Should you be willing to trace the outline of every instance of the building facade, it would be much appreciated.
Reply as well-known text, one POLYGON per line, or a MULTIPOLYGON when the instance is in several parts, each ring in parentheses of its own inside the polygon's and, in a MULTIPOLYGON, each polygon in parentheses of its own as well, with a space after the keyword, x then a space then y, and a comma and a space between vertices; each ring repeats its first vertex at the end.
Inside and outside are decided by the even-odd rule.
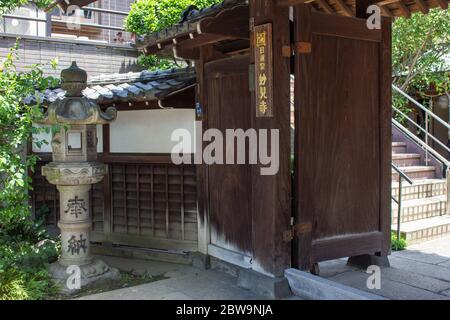
POLYGON ((47 13, 31 4, 26 5, 4 16, 0 21, 0 55, 5 56, 9 49, 13 46, 19 35, 19 60, 16 64, 19 70, 25 70, 25 67, 35 64, 47 64, 51 60, 57 58, 58 66, 55 71, 49 66, 45 68, 46 74, 56 76, 72 61, 76 60, 80 66, 87 71, 90 76, 95 76, 107 73, 122 73, 140 70, 137 61, 138 52, 131 45, 132 35, 124 31, 123 22, 133 1, 103 0, 89 5, 89 9, 68 10, 65 14, 57 6, 47 13))

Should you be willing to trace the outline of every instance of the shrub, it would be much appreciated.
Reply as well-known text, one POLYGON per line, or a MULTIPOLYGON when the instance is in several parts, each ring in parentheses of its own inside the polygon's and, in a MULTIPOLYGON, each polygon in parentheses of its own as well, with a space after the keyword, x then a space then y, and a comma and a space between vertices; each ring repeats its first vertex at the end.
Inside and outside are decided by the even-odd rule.
POLYGON ((58 242, 50 237, 44 228, 43 223, 38 221, 33 221, 30 216, 29 193, 31 186, 31 177, 27 174, 33 170, 37 159, 36 155, 27 155, 26 147, 33 133, 38 131, 31 124, 43 114, 39 104, 33 105, 24 104, 24 98, 37 92, 42 91, 56 84, 55 79, 43 76, 42 68, 38 65, 31 66, 27 72, 17 72, 14 63, 17 58, 17 44, 0 64, 0 217, 0 299, 40 299, 52 292, 53 286, 47 271, 47 264, 56 260, 58 249, 58 242))
POLYGON ((392 232, 391 235, 391 249, 394 251, 400 251, 406 249, 407 245, 407 243, 405 239, 401 237, 399 238, 401 239, 397 239, 397 236, 395 232, 392 232))
MULTIPOLYGON (((221 2, 221 0, 136 0, 132 5, 129 13, 124 22, 124 26, 127 31, 140 35, 144 35, 161 30, 179 22, 183 12, 186 8, 193 5, 199 8, 204 8, 216 3, 221 2)), ((160 58, 153 55, 147 56, 142 54, 138 60, 139 64, 147 69, 153 70, 156 69, 166 69, 178 66, 176 62, 170 59, 160 58)))

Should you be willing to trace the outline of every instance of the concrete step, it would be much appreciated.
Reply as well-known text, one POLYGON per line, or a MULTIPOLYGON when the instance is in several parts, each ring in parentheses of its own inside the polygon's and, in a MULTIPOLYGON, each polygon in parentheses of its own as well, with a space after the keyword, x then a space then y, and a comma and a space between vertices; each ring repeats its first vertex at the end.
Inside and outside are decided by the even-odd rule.
MULTIPOLYGON (((402 186, 402 200, 408 200, 439 196, 440 195, 446 195, 446 183, 445 179, 424 179, 422 180, 414 180, 414 185, 409 185, 407 182, 403 181, 402 186)), ((394 181, 392 184, 392 196, 398 199, 398 181, 394 181)))
MULTIPOLYGON (((436 196, 437 197, 424 198, 402 201, 401 218, 401 222, 407 222, 430 218, 440 216, 446 214, 446 195, 436 196)), ((397 224, 398 209, 398 205, 393 200, 392 205, 392 212, 391 216, 392 220, 392 224, 397 224)))
MULTIPOLYGON (((442 216, 434 217, 425 219, 402 223, 400 227, 401 236, 405 238, 408 245, 415 244, 422 242, 439 238, 450 235, 450 215, 444 215, 442 216)), ((396 232, 397 228, 397 224, 391 224, 392 231, 396 232)))
MULTIPOLYGON (((412 179, 420 179, 431 178, 435 178, 436 170, 434 166, 408 166, 406 167, 399 167, 399 169, 412 179)), ((392 171, 392 180, 394 181, 398 181, 398 178, 399 174, 393 170, 392 171)))
POLYGON ((406 153, 407 147, 406 143, 402 142, 392 142, 392 153, 406 153))
POLYGON ((392 156, 392 162, 396 165, 400 167, 415 166, 419 166, 421 158, 420 154, 408 153, 393 153, 392 156))

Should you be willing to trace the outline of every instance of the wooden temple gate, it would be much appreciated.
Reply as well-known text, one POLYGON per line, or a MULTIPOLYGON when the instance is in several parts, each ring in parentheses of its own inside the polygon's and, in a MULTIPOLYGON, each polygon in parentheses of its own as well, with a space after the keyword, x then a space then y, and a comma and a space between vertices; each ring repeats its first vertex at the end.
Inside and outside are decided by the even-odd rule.
POLYGON ((203 129, 279 129, 279 169, 277 175, 260 175, 261 165, 199 165, 198 170, 199 198, 199 251, 262 273, 278 276, 291 265, 307 270, 320 261, 342 257, 365 255, 387 255, 390 247, 390 87, 390 20, 383 18, 381 30, 368 30, 365 18, 368 2, 357 2, 357 18, 319 13, 312 5, 294 1, 247 1, 230 0, 209 9, 190 13, 188 20, 138 42, 138 47, 148 54, 173 52, 177 57, 195 60, 197 76, 197 100, 203 113, 197 119, 203 121, 203 129), (295 148, 290 150, 290 74, 295 78, 295 148), (267 41, 261 49, 257 33, 262 29, 267 41), (290 164, 291 152, 295 159, 293 180, 290 164))
MULTIPOLYGON (((118 242, 148 245, 158 238, 156 247, 173 248, 180 239, 184 244, 180 248, 197 251, 270 276, 281 276, 286 268, 293 266, 307 271, 318 262, 337 258, 369 255, 387 256, 390 248, 391 128, 391 60, 391 20, 383 17, 380 29, 368 29, 366 25, 366 9, 373 1, 368 0, 354 1, 356 18, 343 1, 334 15, 334 6, 296 0, 226 0, 210 8, 185 12, 180 23, 167 29, 138 39, 135 46, 147 54, 171 55, 195 62, 196 80, 196 120, 201 121, 203 129, 277 129, 279 134, 279 169, 275 175, 260 175, 261 165, 202 164, 178 167, 165 162, 142 163, 139 156, 130 154, 119 163, 108 162, 108 152, 103 159, 111 165, 108 185, 112 186, 103 200, 103 220, 94 213, 93 229, 102 228, 104 234, 118 242), (171 221, 184 224, 194 218, 191 214, 194 192, 198 203, 195 236, 183 227, 171 234, 171 221), (290 103, 291 74, 294 78, 295 142, 291 151, 290 103), (262 51, 255 30, 265 30, 266 44, 262 51), (291 169, 291 153, 296 161, 291 169), (136 217, 146 218, 137 224, 136 217), (171 219, 172 211, 179 218, 171 219), (121 232, 122 236, 114 237, 116 232, 121 232)), ((392 12, 385 5, 383 12, 392 16, 405 11, 405 6, 392 12)))

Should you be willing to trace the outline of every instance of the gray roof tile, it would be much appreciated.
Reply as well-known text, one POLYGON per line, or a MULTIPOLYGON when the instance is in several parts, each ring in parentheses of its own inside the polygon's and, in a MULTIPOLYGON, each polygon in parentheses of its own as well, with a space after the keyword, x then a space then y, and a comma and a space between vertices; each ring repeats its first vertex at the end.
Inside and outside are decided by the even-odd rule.
MULTIPOLYGON (((188 88, 196 83, 195 68, 181 68, 155 72, 146 71, 130 73, 102 75, 94 77, 88 82, 88 87, 82 92, 86 97, 94 100, 102 104, 122 101, 126 102, 148 100, 159 100, 169 95, 173 92, 188 88)), ((65 92, 62 88, 46 89, 43 93, 36 92, 36 96, 30 96, 24 99, 25 103, 32 104, 38 99, 44 104, 48 104, 65 97, 65 92)))

